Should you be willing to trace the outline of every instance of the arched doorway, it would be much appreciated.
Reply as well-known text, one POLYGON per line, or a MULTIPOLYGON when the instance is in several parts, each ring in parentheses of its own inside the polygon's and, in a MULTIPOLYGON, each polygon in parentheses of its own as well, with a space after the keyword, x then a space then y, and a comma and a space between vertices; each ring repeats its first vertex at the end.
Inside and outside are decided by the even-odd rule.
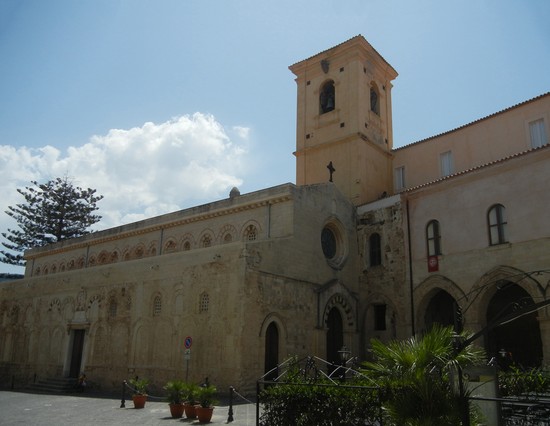
MULTIPOLYGON (((533 312, 490 330, 486 338, 486 350, 489 357, 495 356, 499 360, 499 351, 503 350, 511 356, 513 362, 524 367, 533 367, 541 365, 542 357, 542 344, 537 312, 533 312)), ((487 324, 493 320, 514 312, 515 304, 524 302, 533 303, 532 298, 523 288, 516 284, 508 281, 504 281, 498 285, 499 289, 489 302, 487 309, 487 324)))
POLYGON ((426 309, 424 320, 426 329, 430 330, 436 322, 442 326, 454 326, 455 300, 449 293, 443 290, 439 290, 431 299, 426 309))
POLYGON ((278 373, 276 368, 279 362, 278 356, 279 352, 279 332, 277 326, 275 322, 271 322, 266 330, 265 337, 265 357, 264 362, 265 368, 264 373, 266 374, 265 379, 268 380, 272 380, 277 377, 278 373))
POLYGON ((332 363, 336 364, 340 363, 339 355, 338 351, 343 347, 343 323, 342 316, 338 308, 334 307, 328 313, 326 324, 327 328, 326 343, 326 349, 327 351, 326 360, 332 363))

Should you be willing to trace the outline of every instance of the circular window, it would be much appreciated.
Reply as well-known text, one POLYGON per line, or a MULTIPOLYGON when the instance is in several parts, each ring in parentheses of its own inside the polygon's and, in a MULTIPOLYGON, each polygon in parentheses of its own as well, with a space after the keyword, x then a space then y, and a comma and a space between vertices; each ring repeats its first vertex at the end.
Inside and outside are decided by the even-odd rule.
POLYGON ((335 257, 336 253, 336 238, 333 232, 330 228, 325 227, 322 231, 321 238, 322 249, 324 254, 327 259, 331 259, 335 257))
POLYGON ((332 268, 339 269, 343 264, 346 258, 347 250, 347 246, 344 237, 343 238, 344 233, 338 223, 333 221, 324 226, 321 233, 321 246, 323 254, 332 268))

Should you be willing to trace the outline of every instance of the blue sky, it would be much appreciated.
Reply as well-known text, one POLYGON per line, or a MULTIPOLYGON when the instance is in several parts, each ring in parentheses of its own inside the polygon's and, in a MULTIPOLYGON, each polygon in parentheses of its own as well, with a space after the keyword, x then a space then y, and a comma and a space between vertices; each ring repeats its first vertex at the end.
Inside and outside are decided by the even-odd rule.
MULTIPOLYGON (((449 130, 541 94, 550 91, 550 2, 546 0, 465 0, 461 1, 411 0, 266 1, 254 0, 0 0, 0 210, 22 201, 15 189, 29 184, 31 180, 43 181, 68 174, 77 185, 95 188, 106 197, 100 203, 101 229, 226 197, 234 185, 244 193, 295 180, 294 169, 296 86, 288 66, 361 33, 399 73, 393 88, 394 148, 449 130)), ((15 225, 0 213, 0 232, 15 225)), ((14 269, 0 264, 0 272, 10 272, 14 269)))

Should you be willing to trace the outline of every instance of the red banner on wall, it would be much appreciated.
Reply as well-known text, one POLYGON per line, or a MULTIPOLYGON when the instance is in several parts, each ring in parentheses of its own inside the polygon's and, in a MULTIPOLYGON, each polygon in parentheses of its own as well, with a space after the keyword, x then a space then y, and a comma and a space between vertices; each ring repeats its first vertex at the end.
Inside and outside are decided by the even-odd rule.
POLYGON ((428 272, 435 272, 439 270, 438 260, 438 256, 429 256, 428 259, 428 272))

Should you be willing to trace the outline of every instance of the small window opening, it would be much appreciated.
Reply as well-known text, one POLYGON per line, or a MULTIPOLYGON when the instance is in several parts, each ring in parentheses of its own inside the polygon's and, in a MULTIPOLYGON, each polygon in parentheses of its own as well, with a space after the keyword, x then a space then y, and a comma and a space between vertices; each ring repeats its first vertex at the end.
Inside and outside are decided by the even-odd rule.
POLYGON ((209 297, 208 293, 202 293, 200 297, 199 306, 199 312, 207 312, 209 308, 209 297))
POLYGON ((380 304, 378 305, 374 305, 374 329, 377 331, 382 331, 386 330, 386 305, 384 304, 380 304))
POLYGON ((381 265, 382 261, 381 245, 381 239, 379 233, 373 233, 369 238, 369 263, 371 267, 381 265))

